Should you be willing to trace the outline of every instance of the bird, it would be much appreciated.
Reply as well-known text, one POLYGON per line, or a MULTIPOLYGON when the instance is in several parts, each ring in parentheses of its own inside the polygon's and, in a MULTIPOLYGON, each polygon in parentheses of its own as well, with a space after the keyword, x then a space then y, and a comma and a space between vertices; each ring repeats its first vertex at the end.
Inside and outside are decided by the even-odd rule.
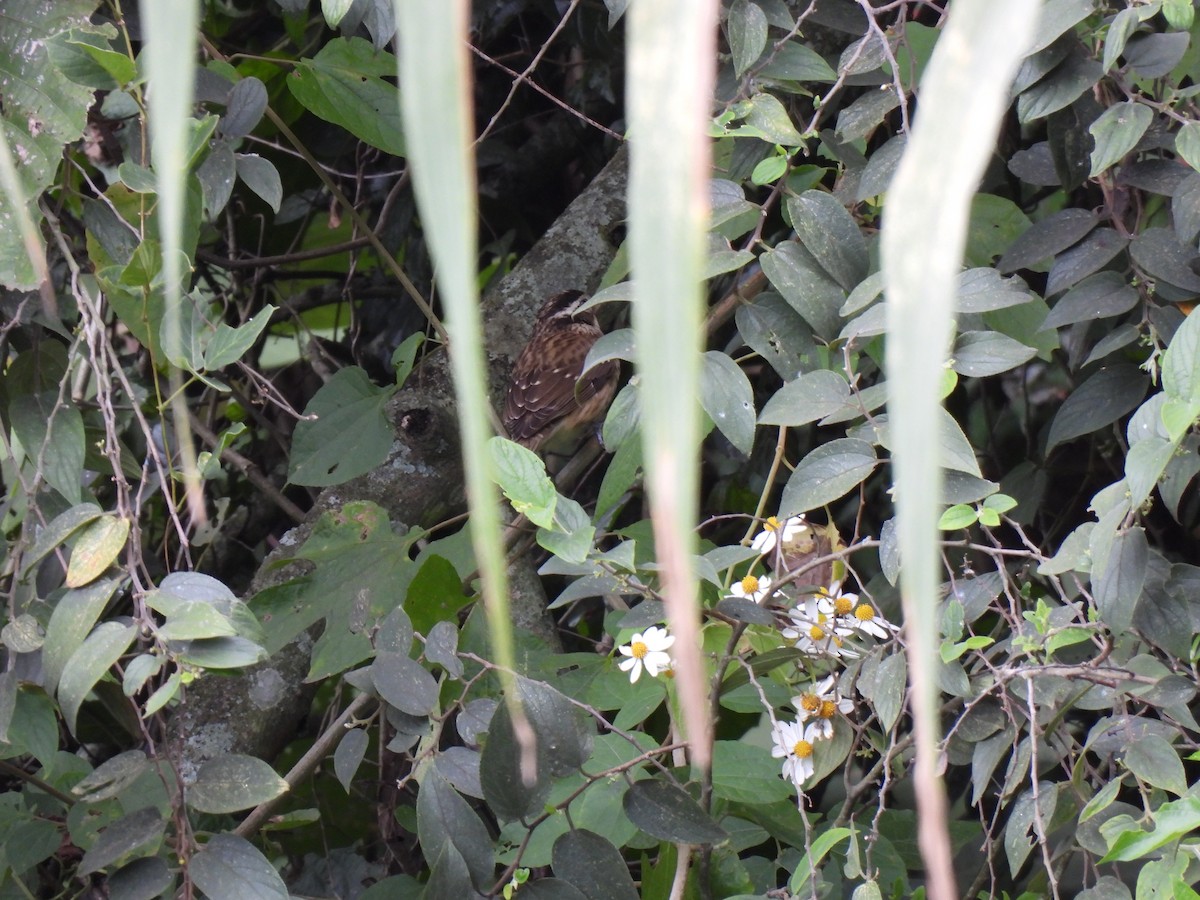
POLYGON ((536 453, 552 437, 575 437, 579 429, 595 422, 603 415, 615 393, 619 376, 619 363, 615 360, 606 361, 583 374, 583 366, 588 353, 603 333, 593 312, 579 310, 589 297, 579 290, 567 290, 555 294, 545 301, 537 314, 531 338, 516 359, 504 407, 503 423, 511 439, 536 453))

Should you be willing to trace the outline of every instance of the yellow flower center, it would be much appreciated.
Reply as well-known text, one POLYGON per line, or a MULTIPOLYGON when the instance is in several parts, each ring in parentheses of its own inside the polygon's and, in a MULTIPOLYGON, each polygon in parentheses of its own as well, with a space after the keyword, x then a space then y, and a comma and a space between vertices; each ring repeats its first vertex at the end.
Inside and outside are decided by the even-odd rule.
POLYGON ((631 653, 633 657, 640 660, 644 658, 647 654, 649 649, 645 643, 640 641, 635 641, 631 643, 631 653))
POLYGON ((811 756, 813 752, 813 745, 809 742, 803 739, 796 742, 792 749, 793 755, 801 759, 807 758, 811 756))
POLYGON ((854 610, 854 614, 857 619, 864 622, 872 621, 874 617, 874 611, 868 604, 861 604, 854 610))
POLYGON ((744 593, 749 594, 754 593, 758 591, 760 582, 758 578, 752 575, 749 575, 741 580, 741 586, 744 593))
POLYGON ((777 532, 781 530, 782 525, 776 517, 772 516, 767 518, 764 524, 764 530, 768 531, 777 532))
POLYGON ((823 640, 826 635, 825 631, 818 625, 813 625, 811 628, 809 633, 812 640, 817 641, 823 640))
POLYGON ((814 713, 818 711, 821 705, 820 697, 813 693, 805 693, 800 698, 800 705, 803 710, 810 713, 814 713))
POLYGON ((845 615, 851 612, 853 608, 853 601, 846 597, 837 597, 834 603, 835 614, 839 616, 845 615))
POLYGON ((831 719, 837 714, 837 705, 832 701, 828 700, 820 701, 818 714, 820 718, 827 719, 831 719))

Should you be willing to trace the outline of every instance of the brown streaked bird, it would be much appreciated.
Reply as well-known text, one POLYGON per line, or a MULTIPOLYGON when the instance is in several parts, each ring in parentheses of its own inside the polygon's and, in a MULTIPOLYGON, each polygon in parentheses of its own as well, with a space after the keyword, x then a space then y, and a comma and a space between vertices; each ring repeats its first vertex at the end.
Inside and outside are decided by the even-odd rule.
POLYGON ((587 353, 603 334, 595 316, 591 311, 577 312, 588 298, 579 290, 562 291, 548 299, 538 312, 531 338, 517 358, 505 402, 504 425, 513 440, 532 450, 537 450, 553 435, 572 431, 596 421, 603 415, 615 392, 619 373, 619 363, 612 359, 592 369, 580 378, 587 353))

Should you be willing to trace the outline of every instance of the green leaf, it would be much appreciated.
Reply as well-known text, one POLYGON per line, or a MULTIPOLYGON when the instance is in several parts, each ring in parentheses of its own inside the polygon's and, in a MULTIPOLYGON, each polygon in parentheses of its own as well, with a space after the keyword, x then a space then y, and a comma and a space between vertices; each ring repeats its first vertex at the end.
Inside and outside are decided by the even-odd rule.
POLYGON ((1086 91, 1092 88, 1104 74, 1101 64, 1081 54, 1071 54, 1047 76, 1022 93, 1018 99, 1017 109, 1019 122, 1026 124, 1048 116, 1071 105, 1086 91))
POLYGON ((1129 37, 1133 34, 1142 18, 1141 11, 1135 8, 1128 8, 1118 11, 1109 27, 1105 41, 1103 60, 1103 68, 1106 73, 1111 70, 1123 52, 1129 37))
POLYGON ((79 710, 91 690, 131 645, 137 634, 137 626, 116 621, 107 621, 99 625, 82 643, 65 664, 58 686, 58 696, 64 720, 69 730, 74 733, 79 710))
POLYGON ((1181 126, 1175 137, 1175 151, 1194 171, 1200 171, 1200 122, 1194 121, 1188 121, 1181 126))
POLYGON ((1121 274, 1110 271, 1103 271, 1086 278, 1070 290, 1057 301, 1039 330, 1046 330, 1085 321, 1116 316, 1133 308, 1139 301, 1138 293, 1121 274))
MULTIPOLYGON (((978 193, 972 199, 966 251, 966 262, 969 267, 986 267, 973 271, 990 272, 996 277, 1000 276, 990 266, 993 260, 1005 251, 1032 223, 1020 207, 1007 198, 985 193, 978 193)), ((1001 281, 1013 281, 1013 279, 1001 279, 1001 281)))
POLYGON ((320 118, 344 128, 363 141, 394 156, 405 157, 406 149, 401 126, 397 88, 379 76, 395 76, 397 66, 395 56, 384 51, 376 51, 370 42, 361 38, 336 38, 331 40, 311 59, 301 59, 287 81, 290 91, 301 104, 320 118))
POLYGON ((42 246, 38 200, 55 179, 65 145, 80 138, 86 126, 86 113, 94 98, 93 90, 71 81, 49 57, 48 40, 73 29, 96 30, 88 21, 97 4, 92 0, 63 0, 48 7, 36 0, 13 0, 4 4, 4 13, 0 20, 0 46, 10 49, 0 56, 0 83, 4 83, 4 110, 0 123, 10 154, 20 148, 20 160, 15 172, 21 188, 21 196, 12 196, 8 190, 0 191, 0 219, 6 224, 0 231, 0 284, 14 290, 34 290, 39 279, 25 245, 19 217, 25 217, 30 227, 29 236, 42 246))
POLYGON ((335 777, 349 795, 354 777, 363 759, 369 743, 369 736, 363 728, 352 728, 346 732, 335 750, 333 760, 335 777))
POLYGON ((780 516, 789 516, 809 511, 838 499, 866 479, 879 463, 873 447, 864 441, 850 438, 841 438, 819 446, 797 465, 785 487, 780 506, 780 516))
POLYGON ((164 836, 166 823, 157 809, 153 807, 144 807, 124 816, 103 829, 95 842, 84 855, 77 870, 80 876, 86 876, 111 866, 127 855, 139 850, 143 850, 152 844, 156 845, 164 836))
POLYGON ((1147 577, 1148 545, 1143 529, 1136 527, 1117 534, 1109 551, 1107 562, 1099 576, 1093 571, 1093 595, 1100 617, 1115 634, 1128 630, 1133 620, 1133 615, 1147 577))
POLYGON ((278 171, 273 163, 255 154, 240 154, 235 154, 235 165, 238 178, 270 207, 274 213, 278 213, 282 200, 282 184, 278 171))
POLYGON ((414 716, 424 716, 430 714, 437 706, 438 686, 433 677, 423 666, 401 653, 381 650, 377 655, 371 669, 372 679, 381 697, 397 709, 414 716))
POLYGON ((1032 225, 1013 242, 995 266, 1001 274, 1008 274, 1024 268, 1029 268, 1067 249, 1080 241, 1100 223, 1100 218, 1088 210, 1069 208, 1053 214, 1032 225))
POLYGON ((778 767, 767 749, 740 741, 716 741, 713 748, 712 783, 714 796, 731 801, 753 804, 764 804, 778 801, 793 796, 791 785, 778 777, 778 767))
POLYGON ((86 41, 66 41, 67 45, 75 47, 87 54, 111 77, 117 86, 124 86, 134 81, 137 77, 137 66, 133 59, 126 53, 122 53, 90 43, 86 41))
POLYGON ((188 805, 196 811, 215 814, 230 813, 251 808, 280 796, 289 790, 288 785, 269 764, 255 757, 239 754, 226 754, 206 761, 200 768, 186 796, 188 805))
MULTIPOLYGON (((1091 232, 1079 243, 1057 255, 1052 263, 1044 292, 1047 297, 1058 294, 1105 267, 1128 248, 1129 239, 1110 227, 1099 227, 1091 232)), ((1176 204, 1177 210, 1183 208, 1176 204)))
POLYGON ((226 206, 231 196, 236 177, 236 166, 233 151, 228 142, 223 140, 215 143, 210 152, 197 169, 195 174, 200 183, 205 213, 210 219, 216 217, 226 206))
POLYGON ((182 672, 176 671, 162 684, 154 691, 146 701, 142 713, 143 718, 149 718, 175 699, 182 684, 182 672))
POLYGON ((761 138, 771 143, 794 147, 803 144, 803 138, 793 125, 791 119, 782 103, 772 95, 764 92, 755 94, 738 107, 739 116, 744 119, 747 127, 751 129, 761 138))
POLYGON ((1095 8, 1095 0, 1047 0, 1043 7, 1034 34, 1038 35, 1028 53, 1033 54, 1045 48, 1092 13, 1095 8))
MULTIPOLYGON (((8 392, 8 417, 13 430, 29 457, 41 460, 44 480, 70 503, 78 504, 82 498, 85 433, 82 416, 71 400, 71 393, 68 389, 59 403, 60 384, 67 376, 66 349, 56 341, 42 341, 37 352, 29 351, 20 354, 10 365, 3 379, 8 392)), ((0 253, 4 241, 0 237, 0 253)))
POLYGON ((353 0, 321 0, 321 5, 322 13, 328 26, 332 29, 336 29, 353 4, 353 0))
POLYGON ((56 602, 47 627, 43 645, 42 662, 45 688, 50 694, 55 692, 65 665, 80 646, 97 621, 121 583, 119 579, 113 578, 94 583, 83 589, 67 591, 56 602))
POLYGON ((958 292, 955 297, 954 308, 961 313, 982 313, 1024 305, 1032 302, 1034 298, 1023 280, 1015 276, 1006 278, 993 268, 968 269, 958 276, 958 292))
MULTIPOLYGON (((435 860, 446 851, 452 851, 460 857, 472 883, 478 888, 488 887, 493 876, 493 842, 485 826, 476 813, 435 769, 429 769, 421 782, 417 803, 418 838, 426 860, 435 860)), ((460 893, 446 896, 453 898, 466 896, 460 893)))
POLYGON ((463 593, 462 580, 451 562, 438 555, 430 555, 421 564, 408 587, 403 608, 411 621, 413 629, 427 636, 439 622, 454 621, 458 612, 472 600, 463 593))
POLYGON ((188 641, 222 637, 231 637, 237 635, 237 629, 229 619, 205 601, 186 601, 174 606, 160 630, 161 636, 170 641, 188 641))
POLYGON ((756 420, 752 388, 748 378, 739 366, 726 354, 719 351, 710 351, 704 354, 700 377, 699 393, 701 405, 718 429, 735 448, 748 457, 753 447, 756 420))
POLYGON ((587 759, 591 752, 594 728, 590 720, 560 692, 544 683, 518 677, 520 702, 536 738, 536 782, 530 787, 523 783, 520 747, 515 737, 507 704, 500 705, 494 713, 481 760, 481 781, 485 797, 497 816, 503 820, 520 819, 540 809, 549 793, 552 780, 575 772, 587 759))
POLYGON ((236 138, 243 137, 251 133, 261 120, 267 108, 269 97, 265 86, 259 78, 249 75, 234 83, 227 97, 225 114, 220 119, 219 127, 221 135, 226 138, 236 138))
POLYGON ((375 651, 369 636, 365 633, 328 626, 313 646, 309 670, 305 677, 305 683, 312 683, 345 671, 374 656, 375 651))
POLYGON ((751 174, 751 182, 759 186, 772 184, 778 180, 788 171, 788 161, 786 157, 779 155, 774 155, 760 161, 755 167, 751 174))
POLYGON ((1166 400, 1162 405, 1160 413, 1164 427, 1172 441, 1179 441, 1200 416, 1200 401, 1190 402, 1172 398, 1166 400))
POLYGON ((1200 317, 1188 315, 1176 331, 1162 359, 1162 387, 1167 397, 1190 404, 1200 403, 1200 317))
POLYGON ((130 750, 116 755, 105 762, 91 773, 71 787, 71 793, 84 802, 94 803, 116 796, 150 768, 148 759, 145 753, 139 750, 130 750))
POLYGON ((553 529, 539 528, 536 537, 538 544, 565 562, 579 564, 585 561, 593 547, 595 536, 595 530, 590 518, 579 503, 572 499, 560 496, 557 501, 553 529))
POLYGON ((1131 446, 1125 460, 1125 476, 1130 492, 1130 504, 1135 508, 1140 507, 1158 482, 1176 451, 1176 444, 1153 435, 1147 435, 1131 446))
MULTIPOLYGON (((0 747, 0 757, 11 758, 28 754, 48 768, 52 766, 59 751, 59 731, 56 706, 48 695, 39 690, 28 686, 16 688, 10 719, 7 723, 7 735, 0 731, 0 743, 7 745, 0 747)), ((16 678, 1 676, 10 685, 15 684, 16 678)))
POLYGON ((1086 804, 1078 816, 1080 824, 1084 823, 1109 806, 1116 798, 1123 785, 1123 777, 1118 777, 1108 780, 1103 786, 1086 804))
POLYGON ((524 515, 533 523, 543 528, 552 528, 554 521, 554 514, 558 496, 553 483, 546 474, 545 465, 536 453, 510 440, 492 436, 487 445, 497 483, 517 513, 524 515))
POLYGON ((392 354, 391 363, 395 373, 395 384, 399 387, 405 383, 415 364, 418 353, 425 340, 424 334, 417 332, 405 338, 392 354))
POLYGON ((124 547, 131 527, 129 520, 121 517, 106 515, 88 524, 78 537, 73 548, 66 575, 65 583, 68 588, 80 588, 94 581, 112 565, 124 547))
POLYGON ((760 77, 797 82, 835 82, 838 76, 819 53, 796 40, 790 40, 773 54, 771 59, 760 71, 760 77))
POLYGON ((268 655, 266 650, 257 643, 242 636, 230 636, 178 642, 172 645, 171 650, 180 662, 202 668, 217 669, 240 668, 256 664, 265 660, 268 655))
POLYGON ((1134 775, 1143 783, 1166 790, 1178 796, 1184 795, 1189 788, 1183 765, 1178 752, 1167 740, 1156 734, 1147 734, 1133 741, 1125 752, 1125 764, 1134 775))
POLYGON ((394 433, 384 412, 386 404, 395 389, 380 389, 372 384, 364 371, 357 367, 348 367, 338 371, 313 397, 305 409, 305 419, 296 424, 288 476, 291 483, 312 486, 329 486, 343 483, 367 472, 384 461, 394 439, 394 433))
POLYGON ((1153 121, 1153 112, 1149 107, 1135 100, 1112 105, 1088 128, 1095 142, 1091 157, 1090 177, 1096 177, 1118 162, 1134 149, 1153 121))
POLYGON ((850 291, 866 278, 869 271, 869 255, 865 241, 857 224, 840 201, 831 194, 823 191, 810 190, 797 197, 788 199, 787 208, 800 240, 822 268, 846 291, 850 291))
POLYGON ((729 8, 726 26, 736 74, 739 78, 757 61, 766 45, 768 30, 766 15, 758 5, 748 0, 736 0, 729 8))
POLYGON ((1130 364, 1119 364, 1099 369, 1069 395, 1059 408, 1050 427, 1046 448, 1047 455, 1057 446, 1111 424, 1137 407, 1145 395, 1149 380, 1137 367, 1130 364))
POLYGON ((147 900, 163 896, 175 882, 174 876, 163 859, 158 857, 135 859, 108 876, 106 885, 112 897, 129 898, 129 900, 147 900))
MULTIPOLYGON (((839 112, 836 124, 836 134, 844 141, 857 141, 869 137, 900 104, 895 90, 890 84, 878 90, 867 92, 858 97, 839 112)), ((856 199, 863 200, 882 192, 890 181, 898 155, 902 152, 907 140, 903 134, 887 143, 872 155, 863 171, 863 179, 867 184, 861 184, 856 199)))
POLYGON ((1036 799, 1032 789, 1028 789, 1021 794, 1013 805, 1008 822, 1005 828, 1004 843, 1010 871, 1014 877, 1024 864, 1033 848, 1037 835, 1035 828, 1035 817, 1039 817, 1047 828, 1052 819, 1058 796, 1057 788, 1061 785, 1053 784, 1050 790, 1043 789, 1036 799))
POLYGON ((1165 18, 1172 29, 1179 31, 1186 31, 1191 28, 1194 20, 1195 11, 1192 0, 1163 0, 1162 11, 1165 18))
POLYGON ((1200 292, 1200 275, 1191 269, 1190 262, 1195 256, 1195 248, 1183 243, 1171 228, 1149 228, 1136 236, 1130 244, 1130 252, 1133 260, 1145 269, 1148 274, 1191 293, 1200 292))
POLYGON ((1115 840, 1111 840, 1108 854, 1101 859, 1100 863, 1130 861, 1144 857, 1200 827, 1200 797, 1186 797, 1179 800, 1165 803, 1158 807, 1153 813, 1154 829, 1149 832, 1142 832, 1134 826, 1118 834, 1115 840))
POLYGON ((848 828, 830 828, 815 839, 811 847, 800 861, 789 882, 789 889, 793 894, 800 895, 816 873, 818 866, 836 845, 849 838, 853 832, 848 828))
POLYGON ((1014 498, 1006 494, 998 493, 986 498, 983 502, 983 507, 1001 514, 1006 513, 1014 508, 1018 505, 1018 501, 1014 498))
POLYGON ((288 900, 290 895, 282 879, 268 860, 251 844, 243 838, 226 832, 214 836, 189 860, 188 875, 195 885, 210 898, 229 898, 236 897, 240 900, 288 900))
POLYGON ((811 330, 797 311, 780 296, 772 292, 764 292, 756 297, 753 302, 739 305, 735 315, 738 331, 745 343, 768 362, 783 379, 792 379, 799 373, 813 369, 816 353, 811 330))
POLYGON ((20 576, 26 577, 33 567, 69 538, 72 534, 104 515, 103 510, 93 503, 89 502, 74 506, 58 515, 40 531, 32 548, 24 556, 20 576))
POLYGON ((561 835, 554 843, 552 854, 553 873, 579 891, 586 900, 637 900, 638 894, 626 864, 617 848, 607 838, 588 830, 575 828, 561 835))
POLYGON ((655 838, 676 843, 699 844, 715 844, 727 838, 726 832, 704 812, 696 801, 686 791, 672 783, 655 779, 637 782, 631 786, 625 796, 623 807, 629 819, 643 831, 655 838))
POLYGON ((783 241, 759 257, 763 270, 773 286, 819 336, 829 338, 835 335, 840 327, 839 311, 846 299, 845 293, 805 247, 796 241, 783 241))
POLYGON ((768 425, 798 426, 821 419, 841 409, 850 399, 850 390, 844 376, 829 370, 818 370, 800 376, 793 381, 787 382, 765 405, 759 417, 759 424, 768 425))
POLYGON ((268 324, 277 307, 267 305, 251 319, 237 328, 232 328, 223 322, 218 325, 208 342, 204 352, 204 360, 205 368, 210 371, 219 369, 238 361, 252 347, 268 324))
MULTIPOLYGON (((743 268, 756 260, 756 256, 748 250, 734 250, 727 246, 722 247, 718 245, 717 247, 710 246, 706 259, 702 277, 706 279, 711 279, 743 268)), ((720 239, 723 244, 725 239, 720 239)))
POLYGON ((958 530, 968 528, 978 520, 978 514, 974 507, 964 504, 957 504, 947 509, 941 516, 938 522, 938 528, 947 531, 958 530))
MULTIPOLYGON (((937 437, 939 458, 942 466, 952 471, 963 472, 980 480, 982 476, 974 451, 958 423, 950 413, 939 407, 936 414, 938 422, 938 433, 937 437)), ((877 416, 873 425, 878 441, 889 450, 893 450, 891 421, 889 416, 877 416)))
POLYGON ((881 724, 885 730, 890 731, 898 719, 904 705, 904 699, 907 688, 907 662, 905 654, 897 652, 885 657, 879 664, 872 701, 881 724))

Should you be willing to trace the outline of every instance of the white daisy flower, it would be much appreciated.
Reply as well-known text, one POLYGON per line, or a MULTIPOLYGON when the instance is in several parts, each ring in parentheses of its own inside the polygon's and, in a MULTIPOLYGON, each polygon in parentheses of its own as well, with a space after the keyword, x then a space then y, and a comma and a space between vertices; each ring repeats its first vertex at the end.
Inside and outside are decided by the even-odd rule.
POLYGON ((816 734, 813 723, 783 723, 775 722, 772 737, 775 745, 771 751, 773 758, 783 758, 782 776, 790 780, 799 791, 805 781, 812 776, 814 769, 812 756, 815 742, 820 739, 816 734))
POLYGON ((844 623, 849 627, 859 632, 870 635, 879 640, 888 640, 899 628, 879 614, 868 604, 863 603, 855 606, 852 612, 841 617, 838 621, 844 623))
POLYGON ((833 615, 833 602, 829 597, 819 596, 810 598, 788 612, 792 625, 782 630, 782 637, 794 641, 797 648, 810 655, 857 658, 859 654, 857 649, 843 639, 853 634, 854 630, 833 615))
POLYGON ((826 588, 821 588, 816 596, 827 600, 829 608, 835 616, 846 616, 853 612, 858 603, 858 595, 854 593, 841 592, 842 581, 836 579, 826 588))
POLYGON ((665 628, 653 626, 640 633, 635 633, 629 643, 618 648, 620 653, 627 658, 618 664, 620 670, 630 673, 631 683, 637 683, 643 668, 653 677, 672 667, 672 659, 666 651, 675 642, 675 637, 669 634, 665 628))
POLYGON ((770 592, 771 579, 767 575, 760 576, 748 575, 730 587, 730 596, 736 598, 744 598, 760 604, 770 592))
POLYGON ((789 517, 785 522, 781 522, 774 516, 768 518, 764 523, 764 530, 757 535, 752 541, 751 548, 761 555, 765 555, 773 551, 780 541, 785 545, 808 529, 804 515, 789 517))
POLYGON ((853 711, 854 705, 851 700, 840 696, 835 689, 835 676, 831 675, 818 684, 814 684, 809 691, 793 698, 792 702, 796 709, 801 723, 811 722, 815 727, 815 732, 820 739, 829 739, 833 734, 833 720, 838 714, 847 715, 853 711))

